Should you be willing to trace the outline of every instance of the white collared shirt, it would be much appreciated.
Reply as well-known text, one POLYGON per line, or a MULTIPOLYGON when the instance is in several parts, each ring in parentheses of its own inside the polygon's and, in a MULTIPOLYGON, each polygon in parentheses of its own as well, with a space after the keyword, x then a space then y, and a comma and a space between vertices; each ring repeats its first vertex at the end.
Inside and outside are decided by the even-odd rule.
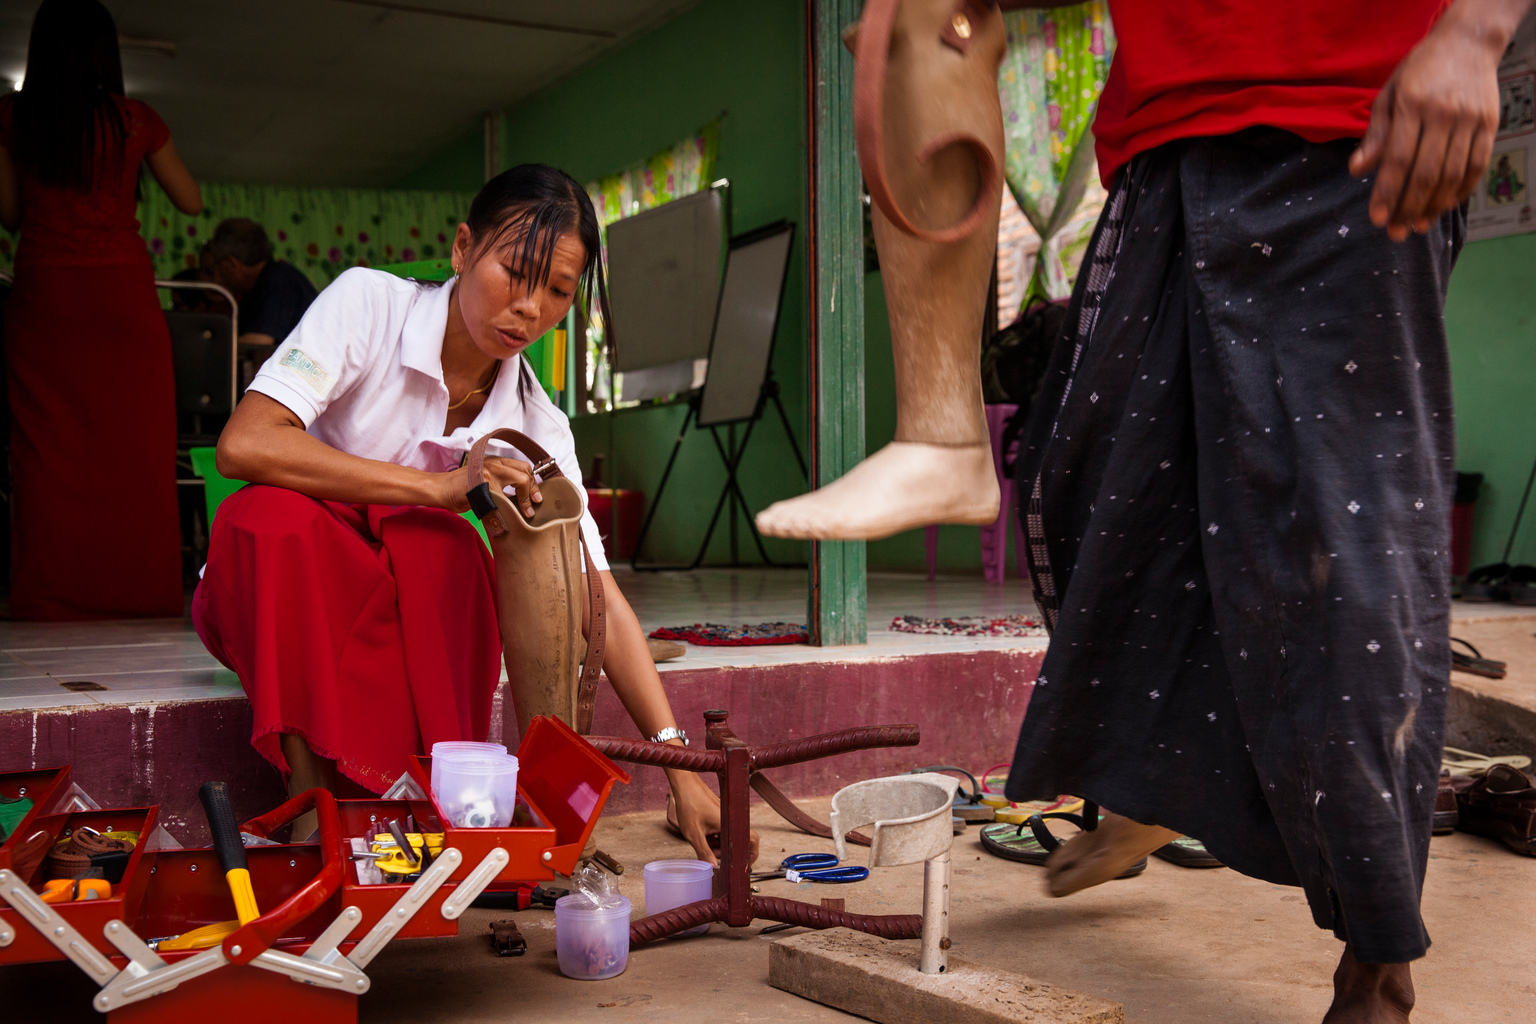
MULTIPOLYGON (((248 387, 280 403, 299 417, 313 437, 354 456, 435 472, 454 470, 477 437, 502 427, 524 432, 555 458, 563 474, 582 490, 581 472, 568 419, 531 378, 526 401, 519 391, 519 375, 532 373, 520 356, 504 366, 473 424, 442 435, 450 396, 442 374, 441 354, 454 280, 440 284, 416 282, 367 268, 351 268, 326 287, 248 387)), ((583 512, 582 528, 595 565, 607 569, 600 533, 589 512, 583 512)), ((492 441, 492 453, 522 458, 507 446, 492 441)))

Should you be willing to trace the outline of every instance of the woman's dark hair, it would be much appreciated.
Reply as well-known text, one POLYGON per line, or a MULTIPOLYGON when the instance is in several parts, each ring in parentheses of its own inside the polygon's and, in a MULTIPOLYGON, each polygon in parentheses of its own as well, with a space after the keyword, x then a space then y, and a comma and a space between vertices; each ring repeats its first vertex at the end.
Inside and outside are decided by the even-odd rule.
MULTIPOLYGON (((607 345, 612 346, 612 329, 602 257, 600 226, 590 198, 580 184, 563 171, 543 164, 524 164, 508 169, 487 182, 473 200, 466 221, 472 236, 471 263, 509 243, 516 247, 515 260, 531 287, 548 283, 555 244, 562 235, 574 232, 585 249, 586 259, 578 292, 590 317, 594 311, 594 297, 604 326, 607 345)), ((526 373, 520 379, 520 392, 527 384, 526 373)))
POLYGON ((23 87, 14 100, 13 145, 16 162, 43 183, 89 190, 102 172, 107 171, 97 146, 106 141, 105 153, 119 151, 128 131, 123 115, 113 97, 123 95, 124 87, 115 21, 99 0, 43 0, 33 20, 23 87))

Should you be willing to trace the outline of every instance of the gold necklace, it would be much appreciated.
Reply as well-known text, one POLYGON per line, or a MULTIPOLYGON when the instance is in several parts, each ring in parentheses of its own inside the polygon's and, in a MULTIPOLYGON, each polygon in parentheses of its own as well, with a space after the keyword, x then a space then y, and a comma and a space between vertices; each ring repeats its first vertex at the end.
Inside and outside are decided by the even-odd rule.
POLYGON ((457 402, 452 403, 447 407, 447 411, 453 411, 465 405, 473 396, 489 391, 494 385, 498 377, 502 362, 498 360, 491 371, 490 380, 482 386, 465 394, 466 395, 457 402))

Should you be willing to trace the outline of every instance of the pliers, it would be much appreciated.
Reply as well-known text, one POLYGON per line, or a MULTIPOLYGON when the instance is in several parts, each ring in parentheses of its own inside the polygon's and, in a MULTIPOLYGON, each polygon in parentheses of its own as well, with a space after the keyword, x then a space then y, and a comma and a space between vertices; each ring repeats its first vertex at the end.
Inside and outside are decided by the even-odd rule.
POLYGON ((843 868, 834 854, 805 853, 792 855, 784 859, 776 871, 755 873, 751 877, 753 881, 782 878, 794 883, 811 882, 844 884, 865 880, 869 875, 868 868, 850 865, 843 868))

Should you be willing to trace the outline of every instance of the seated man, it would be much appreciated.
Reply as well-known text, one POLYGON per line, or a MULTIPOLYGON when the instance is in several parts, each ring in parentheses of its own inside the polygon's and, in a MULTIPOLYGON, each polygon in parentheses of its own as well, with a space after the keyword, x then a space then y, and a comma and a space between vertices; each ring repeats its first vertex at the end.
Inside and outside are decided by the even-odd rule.
POLYGON ((204 247, 202 268, 208 279, 227 288, 239 302, 238 317, 239 340, 242 345, 261 346, 265 355, 295 327, 317 295, 315 287, 303 273, 291 264, 273 258, 273 248, 263 226, 247 218, 229 218, 222 221, 204 247))
MULTIPOLYGON (((199 290, 183 288, 178 288, 171 291, 172 309, 180 311, 229 315, 231 311, 228 300, 220 293, 212 290, 199 290)), ((211 281, 200 268, 186 268, 173 275, 171 280, 176 282, 197 283, 211 281)))

